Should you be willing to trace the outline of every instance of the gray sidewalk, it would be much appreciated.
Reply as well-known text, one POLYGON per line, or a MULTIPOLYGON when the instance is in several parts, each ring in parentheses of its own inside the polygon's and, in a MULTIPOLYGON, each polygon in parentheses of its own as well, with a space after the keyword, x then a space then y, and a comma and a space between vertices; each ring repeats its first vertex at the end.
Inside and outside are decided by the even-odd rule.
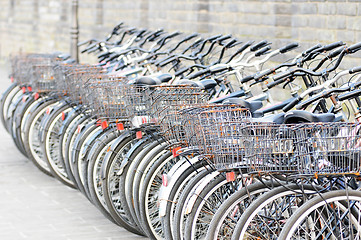
MULTIPOLYGON (((38 240, 79 240, 136 239, 145 239, 129 232, 115 225, 108 220, 78 191, 65 186, 53 178, 46 175, 41 172, 25 157, 18 151, 10 136, 0 123, 0 191, 1 195, 0 200, 0 240, 17 240, 21 239, 38 240)), ((1 94, 11 82, 7 79, 7 72, 3 65, 0 65, 0 88, 1 94)))

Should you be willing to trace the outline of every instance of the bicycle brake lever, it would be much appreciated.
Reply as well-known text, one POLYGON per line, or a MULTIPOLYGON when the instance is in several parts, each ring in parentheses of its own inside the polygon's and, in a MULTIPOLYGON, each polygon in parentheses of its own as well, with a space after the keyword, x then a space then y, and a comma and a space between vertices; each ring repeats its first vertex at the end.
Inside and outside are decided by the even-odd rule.
POLYGON ((266 76, 260 79, 255 81, 249 85, 250 87, 257 84, 261 83, 267 80, 268 79, 270 78, 267 76, 266 76))
POLYGON ((282 88, 285 89, 287 85, 292 83, 294 81, 295 77, 295 76, 289 78, 293 78, 289 80, 291 81, 286 81, 284 85, 283 84, 282 88))

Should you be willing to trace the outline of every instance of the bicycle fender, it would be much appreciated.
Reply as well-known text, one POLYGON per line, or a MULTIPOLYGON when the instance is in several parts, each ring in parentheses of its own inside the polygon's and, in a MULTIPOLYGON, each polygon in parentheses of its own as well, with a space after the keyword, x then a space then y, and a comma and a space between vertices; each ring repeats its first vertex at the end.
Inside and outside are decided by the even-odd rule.
POLYGON ((80 108, 81 110, 81 106, 76 106, 74 107, 73 107, 69 113, 68 113, 63 121, 63 123, 59 131, 59 133, 60 135, 65 133, 65 126, 67 126, 68 122, 76 118, 78 119, 84 114, 77 114, 77 112, 80 108))
POLYGON ((45 116, 44 117, 41 122, 42 127, 40 128, 39 135, 38 135, 41 142, 44 143, 45 138, 46 134, 48 131, 48 129, 45 129, 45 124, 46 126, 47 121, 51 116, 51 114, 55 112, 59 109, 66 105, 67 104, 63 101, 59 101, 53 105, 49 106, 48 107, 46 111, 47 111, 45 116))
MULTIPOLYGON (((152 137, 149 135, 137 141, 133 147, 128 151, 125 158, 122 162, 119 168, 120 168, 121 171, 128 163, 129 161, 129 156, 131 156, 135 150, 145 142, 149 140, 152 137)), ((122 174, 117 174, 120 175, 122 174)))
POLYGON ((198 156, 195 157, 191 158, 190 161, 185 160, 187 159, 182 159, 182 161, 179 161, 176 165, 172 167, 170 171, 166 176, 168 180, 168 182, 167 186, 162 185, 159 191, 159 216, 163 217, 166 213, 166 209, 168 201, 169 201, 169 197, 173 188, 177 181, 186 169, 190 167, 190 166, 200 160, 198 156))
POLYGON ((210 181, 218 175, 221 174, 217 171, 206 176, 194 191, 192 194, 192 195, 186 204, 186 209, 185 213, 187 214, 191 213, 192 210, 196 200, 197 200, 197 198, 201 192, 206 186, 210 181))
POLYGON ((103 164, 102 164, 100 172, 101 174, 101 179, 104 179, 105 177, 106 171, 106 167, 108 163, 109 159, 110 161, 110 156, 113 152, 116 147, 117 147, 120 142, 125 141, 123 140, 131 135, 130 131, 127 130, 121 134, 113 143, 110 147, 108 152, 106 154, 104 158, 103 164))

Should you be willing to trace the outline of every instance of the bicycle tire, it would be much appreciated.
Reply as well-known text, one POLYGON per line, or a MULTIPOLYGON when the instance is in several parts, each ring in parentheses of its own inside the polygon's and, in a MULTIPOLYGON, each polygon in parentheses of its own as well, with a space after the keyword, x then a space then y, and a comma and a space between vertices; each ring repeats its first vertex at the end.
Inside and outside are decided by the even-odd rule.
POLYGON ((317 191, 313 185, 305 184, 301 186, 296 184, 287 184, 276 188, 264 194, 258 198, 247 208, 238 221, 232 236, 232 240, 243 239, 246 235, 253 238, 262 234, 261 236, 270 239, 278 239, 279 234, 281 231, 284 224, 294 211, 296 207, 299 207, 307 197, 311 197, 312 193, 316 193, 317 191), (268 221, 263 221, 266 219, 271 219, 268 221), (296 205, 295 201, 299 201, 296 205))
POLYGON ((144 235, 141 228, 139 227, 127 212, 126 208, 128 207, 126 203, 123 198, 124 196, 119 195, 119 178, 117 174, 113 175, 116 164, 121 164, 128 151, 130 150, 135 143, 137 139, 135 137, 134 132, 125 131, 119 138, 122 141, 117 141, 112 145, 111 150, 106 153, 102 167, 102 173, 103 183, 102 183, 105 202, 106 202, 109 212, 114 219, 126 229, 136 234, 140 235, 144 235))
POLYGON ((166 205, 165 215, 161 217, 163 231, 166 239, 173 239, 172 233, 173 231, 173 218, 175 211, 176 207, 178 203, 181 192, 183 192, 186 187, 199 172, 205 170, 210 169, 210 167, 205 165, 203 161, 198 161, 192 164, 191 165, 188 161, 184 163, 189 165, 187 167, 182 173, 176 180, 173 180, 171 175, 170 177, 171 181, 175 181, 170 192, 168 199, 163 199, 167 202, 166 205))
POLYGON ((360 207, 361 201, 361 192, 354 190, 336 190, 321 194, 309 200, 297 210, 287 222, 280 234, 279 239, 293 239, 296 237, 303 237, 303 239, 309 239, 308 236, 312 239, 360 239, 361 235, 360 227, 361 225, 360 207), (312 229, 306 229, 311 224, 313 224, 312 229), (321 227, 320 232, 317 231, 316 227, 321 227), (299 235, 293 236, 296 234, 301 234, 299 235), (328 217, 331 219, 326 219, 328 217))
POLYGON ((102 131, 101 127, 96 125, 94 121, 87 125, 77 136, 74 142, 71 155, 70 165, 71 167, 73 176, 75 180, 75 184, 80 192, 85 195, 88 199, 89 200, 91 200, 87 194, 85 188, 84 183, 84 179, 81 179, 79 169, 81 162, 83 159, 81 155, 84 149, 85 145, 89 139, 90 138, 92 138, 93 134, 99 134, 100 131, 102 131))
POLYGON ((78 187, 75 178, 73 174, 73 171, 71 163, 71 147, 75 145, 74 144, 76 138, 79 134, 80 133, 79 128, 81 128, 81 126, 85 125, 90 122, 94 120, 85 115, 83 115, 83 116, 76 120, 71 126, 72 127, 67 128, 66 133, 67 137, 65 142, 62 143, 65 145, 62 145, 64 154, 64 164, 67 175, 71 181, 73 181, 76 187, 77 189, 78 187))
POLYGON ((42 145, 44 153, 45 160, 46 160, 49 168, 52 173, 52 175, 56 178, 62 183, 72 188, 76 188, 76 186, 67 175, 63 161, 59 158, 61 157, 59 152, 60 146, 60 137, 59 132, 63 123, 62 117, 63 113, 67 113, 71 111, 71 106, 66 105, 54 111, 50 114, 45 125, 44 138, 44 142, 42 145))
POLYGON ((0 102, 0 114, 1 121, 3 125, 7 132, 9 132, 9 131, 6 124, 8 116, 7 115, 8 109, 12 101, 18 96, 22 94, 22 91, 20 87, 18 87, 16 83, 12 83, 2 95, 0 102))
POLYGON ((271 181, 265 182, 256 182, 249 185, 236 192, 229 197, 226 201, 222 203, 213 217, 210 224, 207 232, 206 239, 230 239, 233 233, 236 224, 239 218, 248 206, 256 199, 261 195, 271 189, 280 185, 279 182, 271 181))
POLYGON ((203 239, 207 233, 210 222, 213 216, 217 211, 221 204, 227 199, 235 192, 242 188, 244 179, 240 176, 233 181, 227 181, 225 174, 221 174, 223 173, 217 175, 210 181, 207 184, 200 192, 196 194, 196 199, 194 202, 186 222, 184 234, 184 239, 203 239))
POLYGON ((106 134, 96 140, 100 143, 94 145, 91 150, 92 154, 89 157, 88 162, 89 160, 88 167, 88 188, 89 194, 92 200, 91 202, 99 209, 101 213, 113 222, 117 224, 116 219, 113 218, 109 212, 107 205, 103 196, 101 176, 100 171, 103 160, 107 151, 114 142, 118 136, 114 131, 110 134, 106 134))
MULTIPOLYGON (((152 161, 148 154, 155 151, 159 148, 159 141, 150 139, 148 142, 143 145, 139 146, 140 151, 138 151, 134 154, 130 155, 127 165, 124 168, 123 173, 120 177, 120 187, 122 187, 125 189, 121 189, 125 197, 127 204, 129 207, 129 212, 134 220, 139 224, 140 223, 138 217, 136 213, 136 205, 138 205, 138 198, 135 196, 133 196, 133 185, 135 182, 135 176, 137 172, 138 167, 142 165, 142 162, 147 162, 152 161)), ((138 188, 140 185, 134 185, 138 188)))
POLYGON ((167 151, 163 147, 168 144, 164 142, 162 144, 158 145, 158 147, 153 149, 149 154, 151 155, 146 155, 146 156, 139 164, 136 168, 134 177, 132 188, 127 188, 132 191, 132 205, 134 205, 134 211, 136 215, 136 219, 140 222, 140 187, 138 186, 142 186, 144 182, 144 178, 146 177, 146 174, 149 170, 153 163, 163 156, 167 151))
POLYGON ((44 158, 43 154, 41 147, 37 129, 45 113, 47 107, 56 104, 56 100, 52 99, 44 102, 38 106, 36 111, 32 112, 25 126, 25 134, 24 143, 25 149, 27 153, 28 158, 33 162, 38 169, 47 175, 52 176, 51 172, 44 158))
POLYGON ((89 185, 88 178, 88 171, 89 159, 92 154, 94 154, 94 152, 93 148, 97 148, 96 147, 99 143, 98 139, 103 139, 103 136, 109 135, 117 131, 117 129, 110 126, 110 127, 107 128, 97 133, 100 133, 98 134, 93 134, 92 136, 86 144, 81 155, 81 161, 79 166, 78 167, 78 173, 82 182, 86 194, 90 200, 91 202, 93 199, 90 195, 89 185))
POLYGON ((10 118, 10 124, 11 122, 10 129, 10 133, 15 144, 19 151, 26 157, 27 157, 27 153, 26 153, 23 141, 21 137, 20 130, 21 122, 24 118, 24 115, 27 109, 31 104, 31 103, 35 101, 31 94, 28 93, 23 95, 23 100, 18 103, 20 104, 17 105, 13 114, 10 118))
POLYGON ((186 220, 185 211, 187 204, 186 204, 188 201, 190 197, 195 190, 197 188, 201 181, 203 179, 208 175, 213 173, 215 171, 212 169, 207 169, 209 170, 204 170, 199 173, 190 181, 182 192, 181 196, 180 196, 176 206, 175 212, 173 218, 173 226, 170 228, 168 227, 169 230, 171 230, 171 233, 166 233, 165 231, 165 234, 169 235, 169 239, 174 238, 172 239, 178 240, 183 239, 184 227, 186 220))
POLYGON ((62 126, 59 133, 60 137, 59 159, 64 167, 68 178, 74 183, 74 177, 71 175, 69 175, 70 170, 69 170, 67 165, 66 163, 67 159, 64 158, 68 157, 68 154, 66 151, 66 145, 70 138, 72 133, 71 131, 78 123, 87 118, 85 114, 80 111, 78 107, 75 107, 74 109, 65 116, 63 125, 62 126))
POLYGON ((164 156, 156 161, 147 173, 140 191, 139 198, 139 207, 140 205, 139 213, 142 226, 148 237, 154 239, 160 239, 164 238, 161 226, 161 220, 159 216, 159 210, 157 206, 158 202, 158 196, 157 194, 162 184, 162 176, 163 172, 168 172, 169 169, 178 161, 177 157, 173 157, 172 153, 169 150, 164 156))

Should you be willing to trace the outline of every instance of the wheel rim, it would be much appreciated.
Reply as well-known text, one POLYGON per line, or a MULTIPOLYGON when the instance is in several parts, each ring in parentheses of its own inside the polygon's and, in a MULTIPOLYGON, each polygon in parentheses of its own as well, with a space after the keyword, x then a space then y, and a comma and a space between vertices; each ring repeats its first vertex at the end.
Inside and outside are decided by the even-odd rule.
POLYGON ((360 214, 361 200, 361 196, 350 196, 345 195, 343 196, 337 196, 323 200, 315 204, 302 214, 293 225, 289 231, 286 239, 293 239, 296 237, 298 239, 361 239, 361 218, 360 214), (353 214, 350 212, 355 212, 358 214, 353 214), (355 207, 354 211, 350 210, 355 207))
MULTIPOLYGON (((56 174, 59 177, 65 182, 68 184, 73 185, 74 183, 69 179, 62 161, 60 159, 59 153, 60 143, 60 139, 59 132, 62 126, 62 120, 61 118, 62 114, 59 114, 52 122, 49 127, 46 135, 45 142, 45 151, 48 161, 48 162, 51 166, 52 169, 56 174)), ((70 109, 68 109, 63 112, 66 113, 70 111, 70 109)))
POLYGON ((163 162, 161 166, 157 170, 155 175, 153 175, 149 182, 151 184, 147 184, 146 194, 145 201, 145 212, 147 223, 151 230, 154 236, 158 239, 163 239, 164 235, 161 224, 161 220, 159 216, 158 197, 158 192, 162 184, 162 174, 168 172, 177 161, 177 158, 172 157, 169 159, 168 157, 167 161, 163 162))
POLYGON ((41 147, 41 143, 38 136, 41 125, 41 122, 42 118, 46 113, 46 109, 42 109, 35 117, 32 123, 31 124, 29 131, 29 147, 32 155, 34 159, 39 165, 41 167, 45 170, 50 173, 50 170, 44 158, 44 154, 41 147))

